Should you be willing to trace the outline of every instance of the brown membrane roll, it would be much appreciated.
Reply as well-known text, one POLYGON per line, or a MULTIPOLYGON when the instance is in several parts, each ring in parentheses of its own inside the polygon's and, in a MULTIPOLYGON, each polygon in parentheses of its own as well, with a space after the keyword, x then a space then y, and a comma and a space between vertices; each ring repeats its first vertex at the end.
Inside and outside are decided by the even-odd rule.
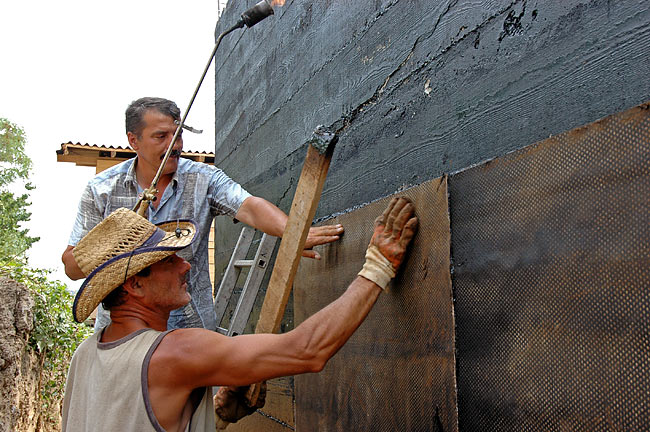
MULTIPOLYGON (((415 203, 420 226, 407 262, 389 287, 389 292, 382 295, 366 320, 343 348, 331 359, 322 373, 297 376, 295 380, 296 392, 296 431, 457 431, 456 402, 454 375, 453 318, 449 265, 449 228, 446 177, 425 183, 399 194, 409 196, 415 203)), ((347 230, 340 241, 320 248, 322 261, 302 260, 294 285, 294 311, 297 324, 338 297, 361 269, 366 248, 372 234, 374 218, 383 212, 390 197, 325 222, 331 224, 342 223, 347 230)))

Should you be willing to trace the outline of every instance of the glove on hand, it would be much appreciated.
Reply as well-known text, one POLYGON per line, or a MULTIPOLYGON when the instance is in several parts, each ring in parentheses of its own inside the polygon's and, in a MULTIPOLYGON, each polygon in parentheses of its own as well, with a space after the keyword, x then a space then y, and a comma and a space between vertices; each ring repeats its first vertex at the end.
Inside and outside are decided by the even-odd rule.
POLYGON ((416 231, 418 222, 416 217, 412 217, 414 212, 414 206, 408 198, 402 197, 392 199, 384 213, 375 219, 375 227, 373 235, 366 253, 366 261, 359 275, 375 283, 384 290, 395 275, 401 264, 408 246, 416 231))
POLYGON ((266 388, 266 382, 262 382, 258 387, 260 392, 255 395, 249 393, 250 386, 243 386, 239 387, 231 386, 221 386, 214 397, 215 412, 217 416, 217 422, 218 430, 222 430, 230 423, 235 423, 240 419, 255 412, 258 408, 262 408, 265 404, 266 388))

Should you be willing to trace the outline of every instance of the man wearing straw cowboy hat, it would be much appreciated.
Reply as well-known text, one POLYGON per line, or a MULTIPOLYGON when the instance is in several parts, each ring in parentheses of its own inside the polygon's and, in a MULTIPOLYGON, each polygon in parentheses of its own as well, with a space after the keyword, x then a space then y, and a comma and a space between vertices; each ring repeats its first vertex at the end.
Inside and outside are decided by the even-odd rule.
MULTIPOLYGON (((183 257, 193 265, 188 278, 188 290, 192 295, 191 302, 170 314, 168 328, 200 327, 215 330, 218 324, 213 306, 212 287, 209 275, 208 238, 212 221, 216 215, 227 215, 273 236, 282 237, 287 219, 286 214, 267 200, 251 195, 217 167, 180 158, 183 146, 182 136, 178 137, 159 181, 157 198, 148 208, 148 219, 155 223, 173 219, 192 219, 199 227, 201 238, 183 252, 183 257)), ((176 130, 181 112, 174 102, 163 98, 145 97, 132 102, 126 110, 126 129, 129 145, 136 151, 137 157, 110 168, 90 180, 80 200, 78 212, 68 245, 62 256, 66 274, 75 281, 85 276, 74 258, 73 249, 80 239, 102 220, 118 208, 134 208, 141 190, 148 187, 155 176, 176 130)), ((307 248, 337 240, 344 229, 339 225, 311 228, 306 244, 307 248)), ((108 325, 108 316, 100 306, 95 329, 108 325)), ((303 256, 318 258, 318 253, 308 249, 303 256)))
POLYGON ((232 338, 204 329, 182 329, 166 331, 169 312, 189 302, 186 279, 191 266, 175 253, 192 244, 198 234, 193 221, 173 221, 155 225, 127 209, 117 210, 87 234, 74 249, 75 258, 86 278, 75 299, 73 310, 75 320, 82 322, 101 301, 111 313, 111 324, 82 343, 74 355, 69 371, 63 406, 63 431, 215 431, 215 420, 211 386, 242 386, 281 376, 320 371, 363 321, 400 266, 417 226, 413 205, 406 198, 393 199, 383 214, 376 219, 374 233, 367 251, 365 265, 342 296, 288 333, 242 335, 232 338))

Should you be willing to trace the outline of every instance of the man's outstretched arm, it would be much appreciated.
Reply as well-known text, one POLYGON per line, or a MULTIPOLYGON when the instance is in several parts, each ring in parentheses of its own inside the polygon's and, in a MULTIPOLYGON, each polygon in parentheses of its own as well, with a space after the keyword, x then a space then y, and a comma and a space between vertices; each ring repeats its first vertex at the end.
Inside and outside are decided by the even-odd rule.
POLYGON ((413 215, 414 207, 406 198, 394 199, 387 209, 375 222, 375 230, 366 255, 366 263, 360 274, 350 285, 344 294, 335 301, 286 334, 268 334, 242 335, 230 338, 211 332, 191 329, 179 330, 168 335, 161 344, 152 359, 151 368, 162 367, 160 380, 168 385, 192 388, 209 385, 231 385, 240 386, 281 376, 320 371, 331 357, 337 352, 364 320, 379 296, 399 267, 417 226, 417 220, 413 215), (164 370, 170 371, 166 376, 164 370))
MULTIPOLYGON (((246 199, 240 207, 235 217, 242 222, 267 234, 277 237, 282 237, 287 224, 288 216, 276 206, 263 198, 253 196, 246 199)), ((344 230, 341 224, 328 226, 311 227, 306 242, 303 256, 311 258, 320 259, 319 253, 310 249, 315 246, 333 242, 339 240, 340 236, 344 230)))

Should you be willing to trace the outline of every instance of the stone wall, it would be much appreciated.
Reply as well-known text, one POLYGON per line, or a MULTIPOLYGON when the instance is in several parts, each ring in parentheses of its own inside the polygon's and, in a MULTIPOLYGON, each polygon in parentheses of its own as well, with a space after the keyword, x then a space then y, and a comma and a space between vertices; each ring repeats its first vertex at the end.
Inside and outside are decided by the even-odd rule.
POLYGON ((39 399, 39 382, 43 365, 39 356, 27 344, 33 328, 33 314, 34 302, 27 287, 0 274, 0 344, 0 432, 27 432, 38 431, 51 432, 60 430, 58 404, 53 404, 48 408, 44 408, 39 399), (47 416, 41 412, 49 408, 47 416))
POLYGON ((34 304, 26 287, 4 276, 0 276, 0 327, 0 431, 35 431, 37 420, 34 416, 39 373, 40 367, 37 357, 27 347, 27 341, 33 326, 33 320, 32 309, 34 304))

